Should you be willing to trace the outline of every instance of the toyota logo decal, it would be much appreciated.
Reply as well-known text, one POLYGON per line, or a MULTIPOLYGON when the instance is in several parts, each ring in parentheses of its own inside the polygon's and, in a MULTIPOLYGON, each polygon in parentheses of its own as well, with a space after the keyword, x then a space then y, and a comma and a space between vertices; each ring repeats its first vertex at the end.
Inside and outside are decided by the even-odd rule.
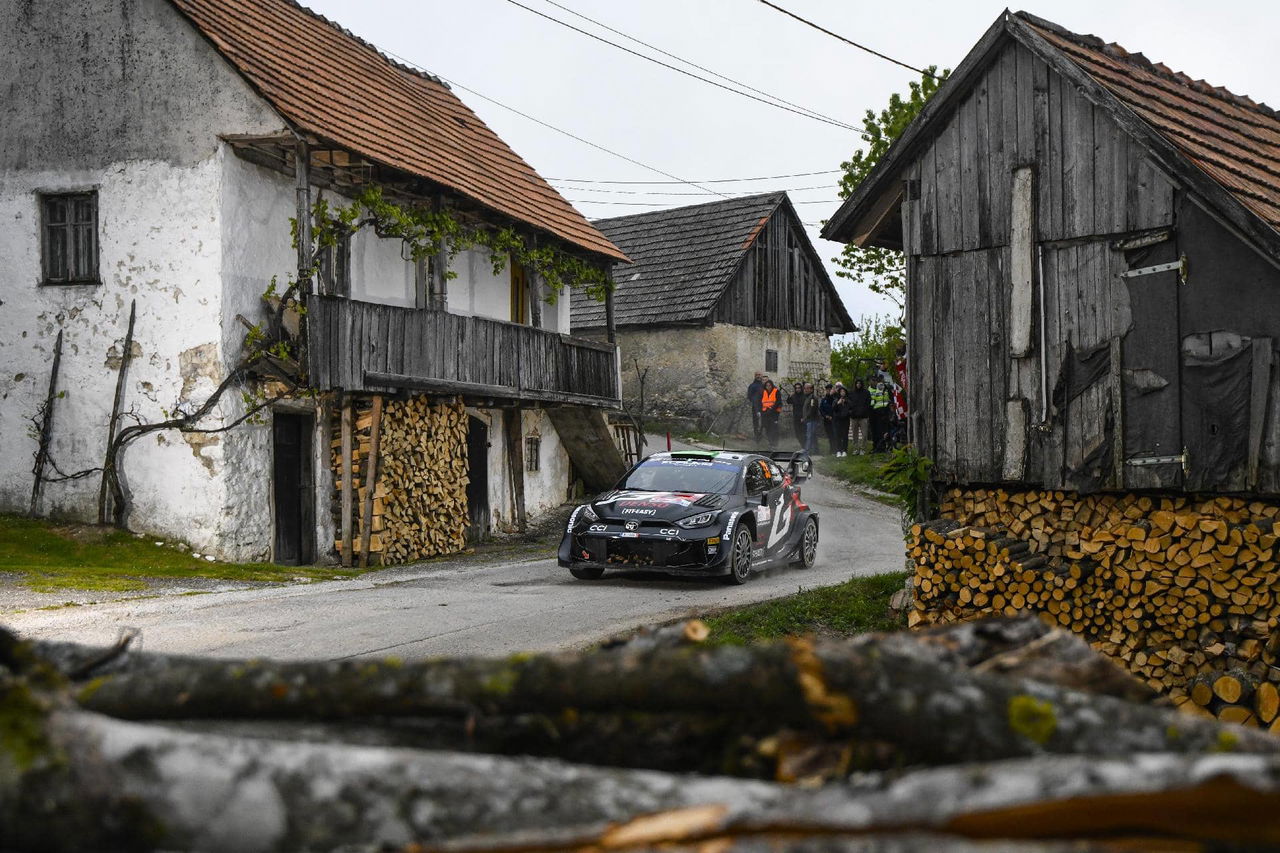
POLYGON ((639 527, 639 523, 634 521, 627 521, 624 528, 628 531, 635 531, 639 527))

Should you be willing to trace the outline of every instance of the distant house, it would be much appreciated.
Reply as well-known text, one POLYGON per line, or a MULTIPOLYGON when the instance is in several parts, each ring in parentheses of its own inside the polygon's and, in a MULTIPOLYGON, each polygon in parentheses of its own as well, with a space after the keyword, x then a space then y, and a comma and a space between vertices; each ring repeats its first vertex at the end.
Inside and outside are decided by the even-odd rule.
MULTIPOLYGON (((370 550, 396 561, 459 549, 466 538, 523 524, 525 517, 562 504, 578 479, 604 486, 623 470, 601 413, 619 406, 617 351, 611 344, 569 337, 568 299, 549 306, 544 282, 511 259, 497 272, 486 250, 413 259, 402 241, 366 226, 325 246, 293 245, 290 220, 314 229, 313 201, 341 207, 371 185, 399 203, 431 209, 476 229, 502 229, 541 249, 553 247, 601 273, 626 257, 481 121, 441 80, 403 65, 292 0, 87 0, 49 4, 7 4, 0 16, 0 65, 6 80, 30 83, 8 99, 0 140, 0 255, 5 261, 0 301, 0 509, 92 521, 97 515, 99 478, 62 479, 59 475, 102 465, 118 377, 123 425, 198 407, 238 362, 248 326, 265 320, 263 296, 273 281, 307 280, 295 368, 314 392, 280 400, 257 422, 223 432, 157 432, 131 447, 123 465, 129 529, 184 540, 200 551, 230 559, 314 560, 360 547, 362 527, 370 533, 370 550), (62 343, 42 479, 32 489, 40 423, 58 343, 62 343), (375 471, 371 432, 381 423, 383 442, 375 471), (138 311, 131 346, 124 346, 133 301, 138 311)), ((251 382, 223 397, 204 425, 230 424, 244 412, 251 382)))
MULTIPOLYGON (((757 370, 777 380, 827 376, 830 368, 830 335, 854 331, 854 326, 786 194, 777 192, 596 221, 592 223, 634 261, 615 269, 614 319, 621 354, 623 398, 634 405, 640 392, 637 370, 647 371, 644 388, 648 416, 679 417, 727 426, 744 415, 745 390, 757 370)), ((575 292, 571 316, 574 334, 603 337, 607 319, 605 306, 575 292)))
POLYGON ((832 240, 900 249, 906 254, 910 408, 915 439, 943 483, 1008 484, 1081 491, 1146 489, 1280 495, 1280 375, 1274 368, 1280 335, 1280 114, 1269 107, 1185 76, 1092 36, 1082 36, 1030 15, 1003 13, 823 231, 832 240))

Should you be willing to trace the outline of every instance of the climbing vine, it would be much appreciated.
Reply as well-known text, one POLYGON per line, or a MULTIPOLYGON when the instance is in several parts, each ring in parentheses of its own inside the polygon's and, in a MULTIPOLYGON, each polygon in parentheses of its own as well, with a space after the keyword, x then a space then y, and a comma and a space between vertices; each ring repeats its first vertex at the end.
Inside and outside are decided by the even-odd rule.
MULTIPOLYGON (((475 248, 487 250, 494 274, 499 274, 511 260, 540 277, 548 289, 546 301, 554 305, 565 286, 579 286, 594 299, 603 300, 611 285, 605 271, 553 245, 533 245, 515 229, 466 221, 448 208, 398 203, 387 198, 380 186, 372 185, 363 190, 350 205, 332 205, 322 197, 312 207, 313 243, 317 249, 333 248, 342 239, 365 227, 372 227, 379 237, 400 239, 408 246, 412 259, 419 261, 444 253, 451 260, 461 252, 475 248)), ((455 279, 456 273, 449 269, 445 277, 455 279)), ((293 219, 293 234, 297 240, 297 222, 293 219)))

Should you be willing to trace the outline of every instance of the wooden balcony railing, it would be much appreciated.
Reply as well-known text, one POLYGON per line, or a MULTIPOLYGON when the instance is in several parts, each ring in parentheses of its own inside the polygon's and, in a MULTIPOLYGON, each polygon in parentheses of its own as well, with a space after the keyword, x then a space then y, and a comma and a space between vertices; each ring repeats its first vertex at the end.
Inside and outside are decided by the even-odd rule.
POLYGON ((403 389, 478 397, 572 403, 616 409, 620 403, 615 346, 486 318, 354 301, 338 297, 314 296, 308 299, 307 321, 309 374, 312 385, 322 390, 385 392, 403 389))

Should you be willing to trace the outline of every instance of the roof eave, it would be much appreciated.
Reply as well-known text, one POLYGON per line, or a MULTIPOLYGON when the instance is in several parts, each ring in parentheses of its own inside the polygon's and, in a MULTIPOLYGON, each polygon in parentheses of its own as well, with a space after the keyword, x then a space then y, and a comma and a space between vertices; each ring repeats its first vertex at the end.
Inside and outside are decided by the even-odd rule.
MULTIPOLYGON (((1166 137, 1146 122, 1109 90, 1059 49, 1034 30, 1032 20, 1038 27, 1041 20, 1022 12, 1010 16, 1009 34, 1077 87, 1086 99, 1109 114, 1125 132, 1138 141, 1159 167, 1177 182, 1200 197, 1207 206, 1224 218, 1231 227, 1274 263, 1280 263, 1280 233, 1267 222, 1193 162, 1166 137)), ((1062 31, 1055 25, 1045 25, 1046 30, 1062 31)))

